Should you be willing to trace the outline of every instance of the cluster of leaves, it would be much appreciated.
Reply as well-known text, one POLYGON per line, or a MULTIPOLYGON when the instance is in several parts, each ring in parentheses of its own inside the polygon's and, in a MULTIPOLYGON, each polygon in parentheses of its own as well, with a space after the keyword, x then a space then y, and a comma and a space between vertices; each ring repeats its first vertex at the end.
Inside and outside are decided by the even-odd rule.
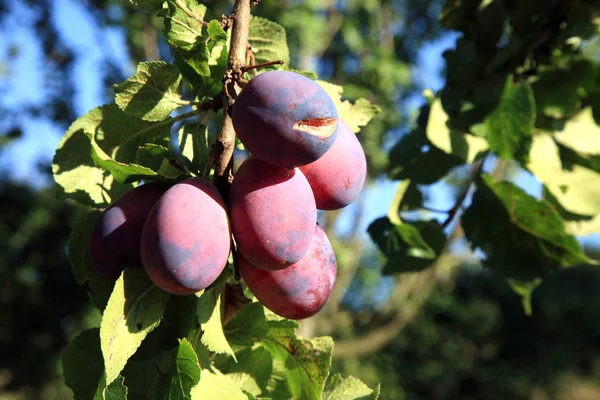
POLYGON ((384 273, 393 273, 423 269, 432 264, 444 249, 448 232, 462 210, 462 227, 471 246, 485 252, 484 265, 508 279, 515 291, 524 296, 526 309, 531 292, 543 277, 561 268, 590 262, 574 236, 600 232, 600 170, 598 160, 600 141, 600 128, 597 123, 600 109, 600 63, 586 51, 586 40, 599 32, 597 7, 585 1, 553 1, 551 8, 546 1, 517 2, 496 0, 476 1, 448 1, 439 17, 443 27, 462 32, 455 48, 444 53, 446 64, 446 85, 438 94, 429 93, 414 130, 400 139, 390 152, 388 175, 391 180, 404 180, 389 215, 374 222, 369 229, 372 238, 389 261, 384 273), (424 210, 421 188, 444 179, 457 168, 470 164, 472 172, 444 222, 440 224, 426 213, 422 220, 410 223, 401 218, 403 212, 424 210), (509 179, 499 177, 502 168, 507 165, 516 168, 520 174, 533 173, 544 189, 541 197, 532 196, 509 179))
MULTIPOLYGON (((221 399, 293 398, 297 399, 378 398, 379 387, 372 389, 355 379, 329 376, 333 347, 332 338, 320 337, 309 340, 296 336, 297 323, 276 317, 245 295, 251 295, 234 279, 231 265, 208 289, 191 296, 173 296, 156 287, 141 269, 126 270, 115 283, 103 278, 91 265, 87 252, 87 244, 91 229, 102 209, 141 181, 158 181, 174 183, 192 176, 211 176, 206 166, 210 139, 209 122, 218 122, 222 115, 215 103, 222 89, 227 63, 230 38, 219 21, 211 17, 206 7, 195 0, 141 1, 132 2, 144 11, 158 11, 164 20, 164 36, 174 52, 173 62, 154 61, 140 63, 134 75, 114 88, 114 102, 94 109, 75 121, 66 132, 53 159, 53 172, 62 198, 69 198, 90 208, 73 229, 68 247, 74 277, 79 284, 87 286, 91 301, 102 313, 100 328, 83 331, 67 348, 62 357, 65 381, 78 398, 108 399, 184 398, 221 399), (181 121, 181 126, 172 134, 173 126, 181 121)), ((254 16, 250 24, 249 40, 257 63, 275 59, 290 60, 285 31, 280 25, 254 16)), ((319 80, 335 101, 341 116, 356 132, 379 111, 366 100, 342 101, 342 88, 319 80)))

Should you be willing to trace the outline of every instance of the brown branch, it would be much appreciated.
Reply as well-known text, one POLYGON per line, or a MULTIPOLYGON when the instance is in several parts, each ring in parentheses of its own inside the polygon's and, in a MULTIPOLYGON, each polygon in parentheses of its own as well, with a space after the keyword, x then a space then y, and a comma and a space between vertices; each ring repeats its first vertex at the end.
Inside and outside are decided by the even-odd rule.
MULTIPOLYGON (((464 258, 459 258, 448 250, 450 245, 456 240, 464 237, 464 231, 459 221, 453 228, 440 255, 426 270, 410 275, 401 275, 394 292, 390 297, 393 301, 389 311, 395 310, 390 320, 385 324, 356 339, 335 342, 333 359, 341 359, 357 357, 377 350, 383 347, 391 340, 411 321, 416 317, 419 310, 424 304, 433 288, 440 282, 447 278, 450 270, 464 262, 464 258)), ((482 168, 485 156, 473 164, 469 181, 450 212, 451 216, 444 222, 444 226, 449 225, 452 220, 459 212, 470 188, 482 168)), ((502 168, 504 162, 500 159, 490 175, 496 176, 502 168)))
MULTIPOLYGON (((219 134, 211 151, 214 162, 215 169, 214 174, 214 183, 227 203, 231 181, 233 180, 232 170, 236 136, 230 114, 231 97, 235 92, 235 81, 226 79, 225 84, 226 89, 222 94, 222 100, 225 107, 223 113, 223 119, 219 134)), ((251 0, 236 0, 233 11, 229 18, 233 21, 232 26, 232 32, 230 50, 228 58, 228 69, 234 71, 238 70, 245 64, 250 19, 251 0)))
POLYGON ((448 215, 442 226, 445 228, 448 227, 458 213, 462 208, 463 204, 474 181, 479 174, 483 165, 485 158, 485 156, 475 162, 472 166, 472 171, 470 175, 466 185, 463 190, 461 194, 456 201, 452 209, 448 213, 448 215))
POLYGON ((450 244, 462 234, 462 228, 459 223, 451 233, 445 248, 440 256, 426 270, 410 274, 405 274, 400 276, 394 293, 390 297, 393 301, 393 305, 389 308, 396 309, 390 320, 384 325, 373 329, 368 333, 356 339, 335 341, 333 359, 340 359, 355 358, 377 350, 383 347, 390 341, 410 322, 417 316, 418 312, 427 300, 432 289, 436 286, 438 278, 437 274, 440 269, 448 264, 459 265, 461 261, 447 251, 450 244))

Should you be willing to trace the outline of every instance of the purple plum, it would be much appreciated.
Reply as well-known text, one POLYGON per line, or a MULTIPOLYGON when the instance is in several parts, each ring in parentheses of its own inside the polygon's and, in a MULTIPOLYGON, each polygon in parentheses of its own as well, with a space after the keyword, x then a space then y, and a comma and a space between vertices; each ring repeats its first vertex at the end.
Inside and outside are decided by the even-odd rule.
POLYGON ((191 294, 206 288, 216 280, 226 266, 231 248, 231 231, 224 203, 218 191, 208 179, 199 177, 187 179, 171 187, 159 200, 150 213, 142 233, 141 252, 142 262, 147 274, 156 285, 168 292, 179 295, 191 294))
POLYGON ((321 157, 333 145, 338 129, 338 113, 333 100, 319 84, 300 74, 287 71, 267 71, 251 79, 241 92, 234 104, 232 112, 232 120, 236 133, 246 148, 254 155, 266 163, 285 168, 292 168, 310 163, 321 157))
POLYGON ((316 314, 325 305, 333 290, 337 279, 337 268, 336 259, 330 242, 322 228, 317 224, 311 245, 305 256, 299 261, 283 269, 275 271, 268 271, 257 268, 247 261, 240 253, 236 253, 236 260, 241 275, 248 287, 260 302, 271 311, 282 317, 296 320, 307 318, 316 314))

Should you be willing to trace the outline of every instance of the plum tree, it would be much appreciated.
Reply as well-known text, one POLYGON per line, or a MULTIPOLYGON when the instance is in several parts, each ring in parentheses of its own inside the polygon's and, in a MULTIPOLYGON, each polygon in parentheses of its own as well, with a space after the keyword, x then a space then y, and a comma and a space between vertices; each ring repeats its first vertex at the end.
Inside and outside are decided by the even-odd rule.
POLYGON ((343 120, 339 119, 339 128, 337 136, 331 148, 319 159, 307 165, 299 167, 309 182, 315 197, 317 208, 323 210, 332 210, 342 208, 353 202, 359 195, 364 185, 367 171, 367 165, 364 151, 355 134, 343 120))
POLYGON ((152 210, 143 228, 141 246, 141 254, 142 262, 147 274, 157 286, 170 293, 183 295, 194 293, 207 287, 214 282, 226 266, 231 246, 231 231, 223 200, 215 187, 205 178, 197 177, 187 179, 173 186, 161 197, 152 210))
POLYGON ((137 187, 131 190, 118 199, 105 210, 96 222, 92 230, 88 245, 88 251, 90 259, 97 270, 102 274, 112 280, 116 280, 125 267, 142 267, 140 255, 140 243, 143 227, 146 219, 155 203, 170 186, 162 183, 149 183, 137 187))
POLYGON ((237 253, 237 261, 241 275, 249 288, 259 301, 266 307, 275 313, 285 318, 296 319, 304 319, 316 314, 326 303, 332 293, 337 277, 337 268, 336 259, 330 242, 322 228, 316 223, 313 238, 310 248, 301 260, 283 269, 275 271, 267 271, 256 267, 249 263, 241 254, 237 253))
POLYGON ((338 129, 338 114, 334 102, 327 93, 319 84, 300 74, 287 71, 267 71, 252 79, 241 92, 233 107, 232 119, 235 130, 245 147, 254 155, 267 163, 281 167, 291 168, 310 163, 322 156, 333 145, 338 129))
POLYGON ((307 251, 311 243, 317 216, 315 200, 307 180, 299 169, 289 169, 272 166, 263 162, 254 156, 250 156, 242 164, 238 170, 232 183, 229 201, 232 229, 238 250, 253 264, 267 270, 280 269, 300 260, 307 251))

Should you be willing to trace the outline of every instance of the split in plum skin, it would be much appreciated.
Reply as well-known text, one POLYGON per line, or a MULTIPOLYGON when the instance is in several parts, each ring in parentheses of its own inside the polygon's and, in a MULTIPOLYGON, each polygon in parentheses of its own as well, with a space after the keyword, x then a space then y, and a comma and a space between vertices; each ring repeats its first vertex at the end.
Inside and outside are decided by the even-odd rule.
POLYGON ((312 241, 317 215, 315 200, 307 180, 299 169, 284 169, 267 164, 251 155, 241 165, 234 178, 229 197, 229 205, 232 228, 237 248, 249 262, 268 270, 278 270, 299 261, 307 251, 312 241))
POLYGON ((140 242, 145 221, 155 203, 168 189, 169 185, 161 183, 147 183, 130 190, 114 202, 102 213, 92 229, 88 245, 88 251, 91 262, 100 273, 113 281, 117 280, 125 268, 142 266, 140 255, 140 242))
POLYGON ((363 188, 367 171, 367 165, 364 151, 355 134, 345 122, 340 119, 338 134, 331 148, 319 159, 309 164, 299 167, 309 182, 315 197, 317 208, 321 210, 333 210, 342 208, 356 200, 363 188))
POLYGON ((319 84, 300 74, 287 71, 267 71, 253 78, 244 88, 236 100, 232 110, 232 119, 235 131, 242 142, 251 153, 266 163, 285 168, 293 168, 313 162, 323 155, 333 145, 338 129, 338 114, 333 100, 319 84))
POLYGON ((180 295, 191 294, 206 288, 216 280, 226 266, 231 247, 231 231, 224 203, 217 189, 205 178, 189 178, 173 186, 161 197, 152 210, 144 226, 141 245, 142 262, 147 274, 156 285, 168 292, 180 295))
POLYGON ((322 228, 317 223, 311 245, 305 256, 299 261, 282 270, 268 271, 255 267, 238 252, 235 257, 241 275, 248 287, 260 302, 271 311, 282 317, 296 320, 307 318, 314 315, 323 308, 333 291, 337 277, 337 266, 335 256, 330 242, 322 228))

